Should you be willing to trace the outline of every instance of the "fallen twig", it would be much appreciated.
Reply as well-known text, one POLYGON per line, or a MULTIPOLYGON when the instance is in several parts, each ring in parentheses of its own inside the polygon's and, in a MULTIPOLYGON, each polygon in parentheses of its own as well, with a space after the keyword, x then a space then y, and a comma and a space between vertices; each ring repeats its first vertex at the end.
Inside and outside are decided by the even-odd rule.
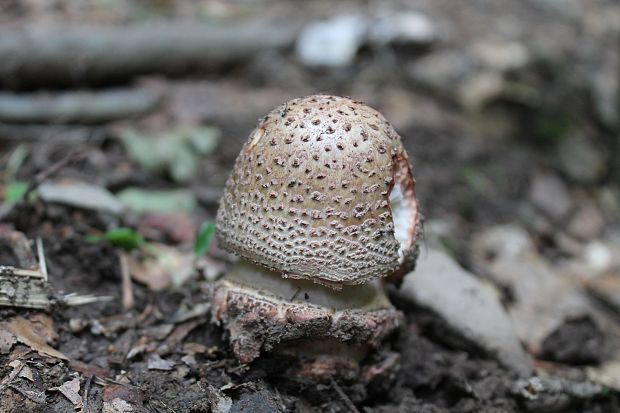
POLYGON ((90 387, 91 387, 92 377, 88 377, 84 385, 83 396, 83 405, 80 411, 84 413, 88 412, 88 403, 90 387))
POLYGON ((350 399, 344 392, 337 383, 334 379, 331 379, 331 384, 334 389, 350 411, 354 413, 360 413, 359 411, 350 399))
POLYGON ((120 253, 119 257, 122 279, 122 304, 124 309, 128 310, 132 309, 134 305, 134 301, 132 285, 131 278, 127 257, 124 253, 120 253))
POLYGON ((47 309, 50 305, 50 301, 48 297, 48 286, 44 276, 39 269, 25 269, 8 266, 0 266, 0 306, 9 306, 42 309, 47 309))
POLYGON ((80 26, 43 28, 39 26, 31 26, 0 30, 0 87, 10 88, 52 86, 76 84, 98 84, 125 81, 135 76, 150 73, 159 73, 177 75, 193 71, 199 71, 236 62, 266 51, 285 48, 293 43, 298 29, 288 23, 275 25, 271 22, 241 22, 237 24, 189 23, 181 24, 148 24, 107 27, 80 26))
POLYGON ((160 99, 156 94, 148 90, 138 89, 118 89, 109 91, 87 92, 65 92, 52 95, 48 94, 20 94, 0 93, 0 122, 15 123, 102 123, 115 120, 131 118, 143 115, 154 109, 160 99))
POLYGON ((0 124, 0 141, 31 142, 38 142, 53 141, 56 143, 73 143, 82 142, 88 140, 101 140, 105 135, 105 127, 83 126, 49 125, 25 124, 0 124))
POLYGON ((47 264, 45 256, 44 251, 42 240, 39 236, 36 240, 37 252, 40 272, 45 282, 49 281, 48 280, 47 264))
POLYGON ((78 295, 74 293, 64 295, 61 299, 62 303, 68 306, 76 306, 96 303, 101 302, 107 302, 112 301, 116 298, 112 296, 95 296, 90 294, 82 295, 78 295))
MULTIPOLYGON (((49 309, 52 304, 50 297, 51 286, 48 282, 47 265, 42 241, 39 237, 36 241, 38 264, 32 253, 30 242, 23 233, 15 231, 0 235, 8 241, 14 253, 18 257, 19 265, 28 268, 24 268, 7 265, 0 265, 0 306, 18 307, 40 309, 49 309)), ((55 298, 55 301, 64 305, 73 306, 89 304, 114 300, 113 296, 78 295, 74 293, 55 298)))

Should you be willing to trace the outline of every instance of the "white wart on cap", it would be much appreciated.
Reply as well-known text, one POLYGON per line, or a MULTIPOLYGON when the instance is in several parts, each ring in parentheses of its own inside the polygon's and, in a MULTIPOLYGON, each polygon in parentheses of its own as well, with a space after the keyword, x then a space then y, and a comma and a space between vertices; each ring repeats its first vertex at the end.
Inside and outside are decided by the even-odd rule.
POLYGON ((315 95, 289 101, 264 117, 250 136, 237 159, 217 215, 217 237, 221 246, 243 258, 277 272, 286 277, 307 279, 336 288, 344 284, 363 284, 373 279, 412 269, 415 260, 416 238, 419 215, 409 161, 398 134, 379 112, 361 103, 347 98, 326 95, 315 95))

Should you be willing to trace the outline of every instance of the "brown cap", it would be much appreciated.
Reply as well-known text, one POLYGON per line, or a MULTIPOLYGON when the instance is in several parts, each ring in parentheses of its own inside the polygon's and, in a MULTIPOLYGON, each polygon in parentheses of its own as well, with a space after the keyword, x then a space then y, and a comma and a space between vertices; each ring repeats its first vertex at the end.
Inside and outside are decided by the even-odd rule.
POLYGON ((414 189, 415 182, 399 135, 379 112, 361 103, 347 98, 326 95, 316 95, 292 100, 275 109, 261 120, 242 149, 227 184, 217 217, 217 237, 222 247, 248 260, 280 273, 285 277, 309 279, 338 289, 343 284, 361 284, 373 279, 410 269, 413 265, 419 215, 414 189))

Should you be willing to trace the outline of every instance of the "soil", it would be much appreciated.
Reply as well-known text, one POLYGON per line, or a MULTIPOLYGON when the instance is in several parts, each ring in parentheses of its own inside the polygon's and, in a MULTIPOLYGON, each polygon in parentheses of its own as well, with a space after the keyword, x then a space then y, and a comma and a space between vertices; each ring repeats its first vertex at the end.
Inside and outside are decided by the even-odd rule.
MULTIPOLYGON (((178 322, 179 308, 194 308, 206 300, 200 289, 205 282, 194 279, 180 288, 155 293, 134 282, 135 310, 121 313, 117 302, 71 307, 56 305, 51 312, 57 334, 56 348, 73 361, 65 363, 31 352, 24 345, 17 345, 12 354, 1 357, 2 377, 9 374, 8 362, 15 354, 28 353, 26 359, 37 376, 33 383, 24 378, 13 381, 3 397, 12 402, 0 409, 7 412, 74 412, 74 407, 61 393, 52 390, 70 379, 76 370, 88 378, 85 386, 89 386, 87 412, 100 411, 103 402, 115 395, 112 382, 98 382, 95 378, 124 378, 118 389, 124 400, 133 401, 145 412, 213 412, 214 398, 231 397, 232 412, 272 412, 276 411, 317 412, 349 412, 351 403, 363 412, 432 412, 613 411, 620 403, 616 394, 603 397, 551 397, 532 403, 523 396, 516 376, 471 344, 446 329, 444 323, 433 314, 408 304, 393 291, 392 299, 406 315, 407 323, 400 332, 363 363, 367 366, 393 365, 368 383, 357 375, 338 375, 333 379, 314 380, 290 375, 296 361, 267 355, 250 365, 240 365, 231 352, 220 328, 209 323, 205 315, 178 322), (174 364, 160 371, 149 365, 153 353, 174 364), (150 351, 129 357, 137 343, 144 343, 150 351), (46 396, 44 405, 33 401, 37 390, 46 396)), ((43 236, 52 284, 55 290, 88 293, 96 286, 97 294, 118 296, 120 283, 117 249, 109 245, 84 242, 85 229, 101 227, 101 223, 75 210, 36 204, 16 212, 15 227, 32 237, 43 236)), ((544 354, 549 358, 571 363, 591 362, 595 348, 601 345, 589 320, 577 320, 568 323, 545 341, 544 354), (576 347, 567 348, 566 342, 574 342, 576 347)), ((27 318, 35 312, 12 309, 0 310, 1 319, 8 319, 18 314, 27 318)), ((0 262, 11 262, 11 257, 3 248, 0 262)))

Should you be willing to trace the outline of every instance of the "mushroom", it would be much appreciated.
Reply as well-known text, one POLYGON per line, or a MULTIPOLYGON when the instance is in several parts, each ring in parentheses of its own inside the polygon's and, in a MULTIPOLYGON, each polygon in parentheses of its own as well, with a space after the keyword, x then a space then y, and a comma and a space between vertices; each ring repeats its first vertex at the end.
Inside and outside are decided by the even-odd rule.
POLYGON ((217 216, 216 232, 219 245, 242 258, 224 277, 210 288, 214 321, 223 323, 230 336, 234 352, 242 362, 251 362, 264 350, 291 350, 308 354, 319 348, 341 355, 343 342, 348 349, 345 353, 363 356, 369 348, 376 347, 401 324, 402 314, 392 306, 383 289, 381 278, 396 280, 414 267, 417 250, 416 241, 420 218, 409 161, 398 134, 378 111, 348 98, 325 95, 314 95, 289 101, 262 118, 242 149, 227 183, 217 216))

